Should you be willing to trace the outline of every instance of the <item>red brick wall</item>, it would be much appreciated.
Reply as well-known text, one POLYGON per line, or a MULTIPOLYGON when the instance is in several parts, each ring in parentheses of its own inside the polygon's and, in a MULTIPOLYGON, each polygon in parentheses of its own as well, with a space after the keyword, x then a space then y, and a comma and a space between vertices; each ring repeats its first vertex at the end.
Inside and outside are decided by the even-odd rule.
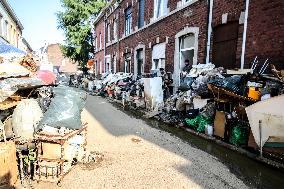
POLYGON ((95 25, 95 31, 97 39, 97 45, 98 49, 96 49, 96 52, 94 57, 95 63, 97 60, 98 64, 98 68, 97 73, 101 73, 100 72, 101 69, 103 73, 104 71, 104 53, 105 39, 104 22, 103 16, 95 25), (100 32, 102 36, 102 47, 100 50, 100 32), (100 62, 102 62, 102 68, 100 68, 100 62))
POLYGON ((60 48, 60 44, 50 44, 47 49, 48 59, 49 62, 51 63, 55 66, 60 66, 60 71, 63 72, 72 72, 72 73, 77 71, 77 66, 74 62, 69 59, 65 58, 64 57, 62 53, 60 48), (62 62, 64 58, 65 60, 65 65, 62 65, 62 62))
POLYGON ((251 0, 250 3, 249 11, 248 28, 247 33, 246 54, 246 61, 251 62, 256 55, 262 60, 269 58, 270 62, 271 63, 278 67, 278 69, 284 69, 284 7, 284 0, 271 0, 268 2, 264 0, 251 0))
MULTIPOLYGON (((204 63, 205 55, 206 34, 207 30, 207 0, 201 0, 186 8, 154 24, 147 28, 121 40, 115 47, 110 46, 106 48, 106 54, 110 54, 116 51, 119 45, 119 61, 118 63, 119 71, 123 71, 124 60, 123 53, 128 52, 132 52, 131 60, 132 64, 131 70, 134 71, 134 49, 139 43, 145 45, 145 59, 146 57, 145 66, 145 72, 149 72, 151 68, 152 60, 152 48, 156 43, 156 38, 159 37, 159 43, 162 43, 166 41, 166 37, 168 37, 168 42, 166 46, 166 71, 174 72, 174 62, 175 40, 175 36, 179 31, 183 30, 186 26, 191 27, 199 27, 198 58, 198 63, 204 63), (149 44, 151 41, 151 48, 149 48, 149 44)), ((127 2, 129 7, 132 1, 126 0, 121 2, 121 9, 116 11, 120 13, 119 20, 119 29, 120 39, 124 33, 124 21, 125 23, 124 11, 127 7, 127 2)), ((153 16, 153 0, 146 1, 145 2, 145 20, 148 24, 153 16)), ((132 29, 134 30, 138 23, 137 19, 138 9, 138 2, 133 4, 132 13, 132 29)), ((172 9, 176 9, 177 1, 169 0, 168 8, 172 9)))
MULTIPOLYGON (((114 15, 118 15, 119 21, 118 25, 120 42, 111 45, 106 48, 106 55, 118 54, 117 71, 123 71, 124 59, 123 54, 127 52, 132 52, 132 71, 133 73, 134 53, 134 49, 139 43, 145 45, 145 72, 149 72, 151 65, 152 48, 156 43, 156 38, 159 37, 159 43, 166 42, 166 37, 168 37, 168 42, 166 46, 166 71, 173 71, 174 65, 175 35, 185 27, 199 27, 198 46, 198 63, 204 63, 206 54, 207 30, 208 5, 207 0, 200 0, 186 8, 134 34, 122 39, 124 35, 124 30, 125 20, 124 11, 127 7, 132 6, 132 31, 134 31, 138 23, 138 0, 122 0, 119 6, 114 12, 109 15, 109 20, 114 18, 114 15), (149 43, 151 43, 151 47, 149 49, 149 43)), ((283 0, 271 0, 269 3, 264 0, 250 0, 248 27, 245 60, 245 66, 248 67, 250 63, 256 55, 263 59, 268 58, 279 67, 283 67, 283 60, 284 20, 283 0)), ((239 21, 241 13, 245 11, 245 1, 235 0, 214 0, 213 14, 213 18, 212 22, 213 28, 222 24, 222 15, 228 13, 227 22, 234 21, 239 21)), ((244 24, 239 24, 235 67, 240 68, 240 62, 242 46, 243 32, 244 24)), ((154 0, 145 0, 145 25, 149 24, 153 16, 154 0)), ((168 6, 171 11, 175 10, 177 5, 178 0, 168 0, 168 6)), ((104 55, 99 56, 103 58, 104 55)), ((213 32, 211 38, 214 34, 213 32)))

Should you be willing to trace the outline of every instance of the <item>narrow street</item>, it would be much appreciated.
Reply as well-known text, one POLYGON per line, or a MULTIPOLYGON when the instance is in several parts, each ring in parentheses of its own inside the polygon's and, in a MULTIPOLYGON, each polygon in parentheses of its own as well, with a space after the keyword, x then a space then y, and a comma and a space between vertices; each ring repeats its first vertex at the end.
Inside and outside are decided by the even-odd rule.
MULTIPOLYGON (((143 121, 132 117, 124 113, 116 108, 104 99, 97 97, 89 96, 86 108, 83 113, 83 120, 89 122, 88 135, 88 142, 89 150, 103 154, 103 160, 99 163, 91 165, 78 165, 63 179, 62 188, 78 188, 129 188, 130 185, 133 188, 248 188, 245 184, 229 171, 227 167, 212 156, 200 150, 193 147, 168 133, 152 128, 143 121)), ((57 188, 56 184, 45 183, 41 182, 40 184, 35 184, 33 188, 57 188)))

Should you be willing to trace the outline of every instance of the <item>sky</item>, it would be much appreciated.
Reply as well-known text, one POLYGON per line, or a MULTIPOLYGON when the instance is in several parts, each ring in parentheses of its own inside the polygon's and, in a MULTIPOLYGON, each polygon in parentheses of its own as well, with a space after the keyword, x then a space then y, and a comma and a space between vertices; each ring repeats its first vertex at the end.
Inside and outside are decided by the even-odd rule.
POLYGON ((19 19, 24 27, 23 36, 28 42, 31 46, 33 50, 37 50, 44 45, 46 40, 49 44, 55 43, 62 43, 64 39, 63 32, 57 28, 57 18, 55 13, 63 9, 60 4, 60 0, 8 0, 8 1, 19 19))

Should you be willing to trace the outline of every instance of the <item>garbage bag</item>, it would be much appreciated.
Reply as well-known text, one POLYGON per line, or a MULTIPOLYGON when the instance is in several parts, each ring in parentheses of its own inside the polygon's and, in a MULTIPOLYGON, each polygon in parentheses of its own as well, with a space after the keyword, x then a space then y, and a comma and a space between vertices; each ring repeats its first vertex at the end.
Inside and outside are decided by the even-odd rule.
POLYGON ((14 134, 15 132, 15 137, 19 137, 21 139, 26 140, 33 139, 33 135, 35 130, 37 130, 39 121, 41 120, 42 116, 43 116, 42 111, 36 99, 23 99, 17 106, 14 111, 12 117, 12 123, 14 134))
POLYGON ((229 140, 231 144, 233 144, 237 146, 247 145, 249 133, 249 130, 247 125, 240 123, 236 123, 236 124, 232 129, 231 133, 230 140, 229 140))
POLYGON ((243 80, 242 76, 236 75, 223 79, 217 79, 210 82, 208 82, 218 87, 226 89, 234 93, 241 95, 243 95, 242 92, 243 94, 242 78, 243 80))
POLYGON ((191 119, 185 119, 185 121, 189 127, 190 127, 199 132, 203 132, 204 134, 205 130, 205 127, 207 124, 211 124, 212 122, 213 121, 209 118, 207 118, 199 114, 199 115, 195 117, 197 118, 191 119))
POLYGON ((85 105, 86 100, 87 96, 86 92, 81 91, 77 89, 65 86, 60 86, 55 88, 54 87, 53 93, 54 91, 54 97, 51 102, 50 105, 47 110, 44 114, 42 119, 39 125, 39 129, 42 129, 45 125, 57 128, 65 127, 71 129, 78 129, 82 128, 81 116, 81 112, 85 105))

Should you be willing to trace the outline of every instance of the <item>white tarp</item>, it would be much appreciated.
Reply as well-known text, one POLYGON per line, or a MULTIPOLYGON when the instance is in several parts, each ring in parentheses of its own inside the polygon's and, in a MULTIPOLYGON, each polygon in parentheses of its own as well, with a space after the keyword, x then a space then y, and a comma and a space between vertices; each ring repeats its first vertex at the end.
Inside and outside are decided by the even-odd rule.
POLYGON ((246 110, 250 125, 254 138, 258 146, 261 147, 260 145, 260 141, 262 141, 262 146, 264 145, 267 140, 271 137, 275 137, 280 139, 284 137, 284 113, 283 109, 284 105, 284 95, 274 97, 266 100, 260 101, 246 108, 246 110), (260 140, 259 120, 263 121, 262 122, 262 139, 260 140))

